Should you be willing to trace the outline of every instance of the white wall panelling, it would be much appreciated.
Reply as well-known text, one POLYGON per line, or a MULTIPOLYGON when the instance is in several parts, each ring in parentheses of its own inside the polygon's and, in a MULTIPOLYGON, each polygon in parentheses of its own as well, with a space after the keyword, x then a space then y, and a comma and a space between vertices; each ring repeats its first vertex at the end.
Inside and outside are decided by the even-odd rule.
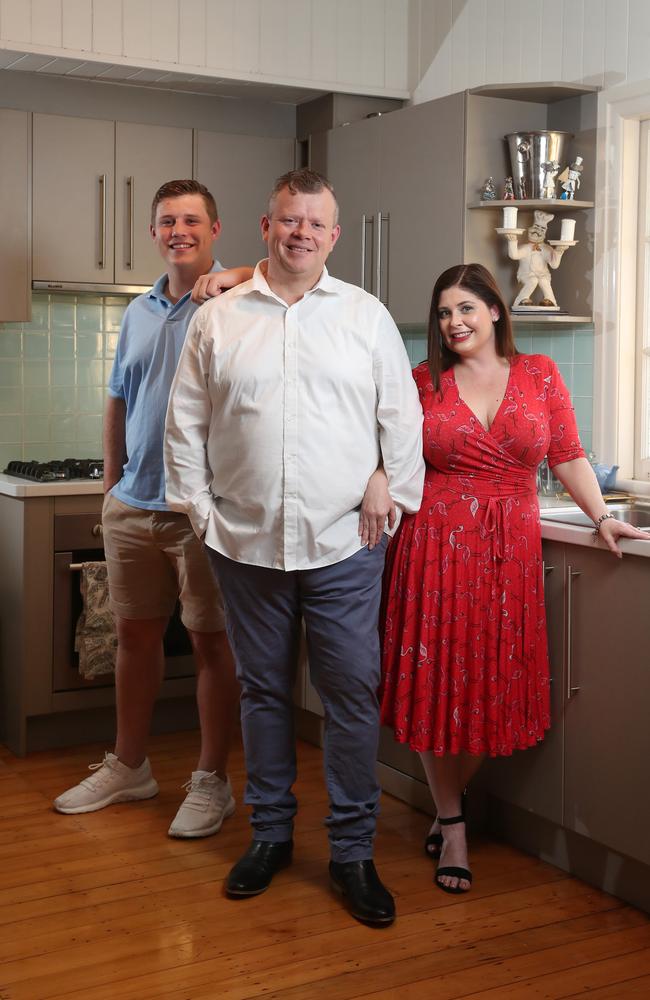
POLYGON ((124 27, 123 18, 123 2, 116 3, 115 0, 92 0, 93 34, 93 52, 100 53, 104 56, 122 56, 124 51, 123 38, 124 27))
POLYGON ((646 0, 480 0, 411 0, 411 14, 420 28, 420 38, 414 58, 420 68, 420 77, 414 86, 413 101, 419 103, 463 89, 487 84, 547 81, 563 81, 609 87, 622 83, 642 80, 647 77, 650 46, 650 3, 646 0), (484 43, 485 55, 475 55, 484 43))
POLYGON ((62 48, 81 53, 89 52, 92 48, 92 7, 83 0, 61 0, 62 32, 62 48))
POLYGON ((103 79, 157 83, 151 72, 185 74, 189 77, 166 78, 166 86, 184 82, 199 85, 201 79, 219 78, 253 84, 303 85, 315 90, 329 90, 403 98, 408 97, 408 0, 161 0, 0 0, 0 49, 46 57, 42 62, 20 66, 55 73, 72 71, 81 76, 96 76, 92 63, 103 63, 100 71, 103 79), (73 59, 71 66, 58 65, 58 59, 73 59), (133 78, 139 69, 147 72, 133 78))

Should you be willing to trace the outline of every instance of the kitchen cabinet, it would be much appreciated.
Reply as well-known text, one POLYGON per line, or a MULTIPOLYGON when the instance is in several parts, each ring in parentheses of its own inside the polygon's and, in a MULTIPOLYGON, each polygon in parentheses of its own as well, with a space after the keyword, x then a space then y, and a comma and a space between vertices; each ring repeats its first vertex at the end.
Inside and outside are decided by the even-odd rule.
POLYGON ((267 208, 269 194, 275 179, 294 167, 295 143, 293 139, 226 134, 199 130, 196 134, 196 178, 208 187, 215 197, 222 226, 222 231, 216 246, 215 254, 225 266, 252 265, 266 256, 266 246, 261 238, 260 221, 267 208))
POLYGON ((650 676, 648 669, 650 649, 650 559, 628 554, 618 561, 608 551, 544 540, 543 551, 546 573, 546 596, 553 695, 553 727, 542 744, 512 758, 489 762, 485 772, 487 790, 500 799, 643 863, 650 864, 650 803, 642 790, 647 786, 647 762, 650 757, 650 732, 647 725, 647 706, 650 699, 650 676))
MULTIPOLYGON (((571 134, 565 154, 568 163, 578 154, 584 156, 585 166, 578 201, 511 201, 506 204, 519 207, 517 226, 525 230, 532 222, 534 209, 542 208, 556 217, 549 223, 548 239, 559 238, 561 218, 567 213, 577 221, 575 237, 579 243, 566 251, 560 267, 551 272, 553 290, 564 315, 555 313, 519 315, 515 317, 517 323, 566 323, 591 322, 593 310, 593 261, 595 174, 596 170, 597 94, 591 86, 551 84, 523 84, 510 87, 497 85, 482 87, 467 93, 465 155, 465 231, 463 260, 480 262, 493 273, 507 302, 513 302, 519 288, 516 278, 517 262, 508 259, 506 238, 496 233, 496 227, 502 227, 502 202, 480 202, 480 190, 487 177, 492 176, 500 196, 505 177, 512 173, 505 135, 515 131, 560 130, 571 134)), ((524 232, 519 238, 521 244, 527 239, 524 232)))
POLYGON ((330 269, 335 276, 359 285, 376 294, 387 306, 398 323, 425 323, 434 279, 439 272, 462 259, 464 201, 463 172, 465 94, 458 94, 328 131, 322 154, 313 165, 327 174, 334 187, 340 204, 342 233, 332 255, 330 269))
POLYGON ((607 552, 579 546, 565 546, 565 580, 570 628, 566 634, 565 775, 564 826, 646 864, 650 864, 650 800, 647 794, 650 730, 648 726, 648 706, 650 702, 650 560, 629 554, 619 561, 607 552))
POLYGON ((4 230, 0 253, 0 321, 22 322, 31 320, 31 245, 29 221, 30 217, 31 145, 31 117, 28 112, 0 108, 0 126, 2 137, 0 148, 0 202, 4 230))
MULTIPOLYGON (((0 739, 15 753, 114 738, 114 677, 106 674, 92 681, 81 678, 73 647, 76 620, 80 607, 78 563, 103 557, 100 528, 103 496, 99 483, 96 492, 76 495, 65 492, 67 484, 53 483, 49 495, 32 495, 23 499, 0 492, 0 560, 4 569, 0 579, 0 739)), ((176 730, 196 725, 194 664, 176 633, 167 630, 165 675, 154 713, 154 728, 176 730)))
POLYGON ((171 178, 192 176, 192 130, 188 129, 39 114, 33 115, 33 280, 42 282, 80 285, 85 283, 105 285, 120 284, 150 286, 161 272, 160 258, 149 236, 150 208, 153 195, 162 182, 171 178))
MULTIPOLYGON (((502 223, 500 206, 479 201, 479 191, 487 176, 492 175, 499 189, 511 171, 505 134, 514 130, 558 129, 572 132, 568 159, 580 152, 586 163, 579 202, 542 203, 553 213, 569 212, 577 218, 576 245, 568 250, 561 267, 553 273, 553 287, 565 314, 517 316, 517 322, 589 322, 592 315, 593 234, 596 149, 596 95, 592 87, 523 84, 517 87, 487 87, 461 93, 332 129, 323 137, 312 136, 311 163, 331 179, 340 203, 342 232, 331 258, 331 272, 374 293, 386 304, 398 324, 426 324, 435 277, 447 268, 461 262, 479 262, 493 272, 508 302, 513 300, 517 292, 516 263, 508 259, 506 241, 494 231, 502 223)), ((537 201, 520 205, 522 229, 530 224, 537 201)), ((559 220, 552 222, 548 237, 559 236, 559 220)))

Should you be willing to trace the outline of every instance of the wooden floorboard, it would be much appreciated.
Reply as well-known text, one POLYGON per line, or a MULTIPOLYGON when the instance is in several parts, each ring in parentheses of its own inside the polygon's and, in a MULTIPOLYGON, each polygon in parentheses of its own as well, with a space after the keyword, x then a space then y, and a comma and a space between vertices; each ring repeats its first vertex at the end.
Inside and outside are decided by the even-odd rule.
POLYGON ((593 1000, 650 997, 650 917, 540 861, 498 842, 478 839, 470 845, 475 884, 467 896, 448 896, 432 886, 433 866, 421 849, 428 818, 393 798, 384 796, 376 850, 378 869, 396 897, 399 918, 390 929, 370 929, 352 920, 329 889, 327 874, 328 845, 323 823, 326 807, 320 750, 300 745, 295 858, 291 867, 277 875, 270 892, 253 900, 228 901, 223 894, 223 880, 250 837, 246 809, 240 804, 245 776, 242 747, 234 748, 230 771, 239 807, 217 837, 181 842, 165 836, 196 754, 196 733, 180 733, 154 738, 150 756, 161 791, 155 799, 77 816, 59 816, 50 808, 53 797, 83 777, 88 763, 102 759, 103 747, 84 747, 17 758, 0 748, 0 1000, 315 1000, 470 998, 474 1000, 534 1000, 590 996, 593 1000))

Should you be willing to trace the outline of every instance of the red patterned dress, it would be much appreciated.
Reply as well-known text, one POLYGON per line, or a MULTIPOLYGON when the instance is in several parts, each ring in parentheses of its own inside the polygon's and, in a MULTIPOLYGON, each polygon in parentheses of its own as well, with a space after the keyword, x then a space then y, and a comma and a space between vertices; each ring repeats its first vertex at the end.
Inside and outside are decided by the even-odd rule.
POLYGON ((426 362, 413 370, 424 412, 424 456, 427 464, 422 505, 418 513, 405 516, 388 552, 382 616, 383 644, 382 722, 393 727, 396 739, 418 751, 506 755, 539 742, 550 723, 548 663, 542 571, 540 522, 535 480, 536 467, 547 454, 550 466, 583 456, 569 394, 554 361, 542 355, 517 355, 512 360, 505 395, 488 432, 460 397, 452 368, 442 375, 440 393, 434 392, 426 362))

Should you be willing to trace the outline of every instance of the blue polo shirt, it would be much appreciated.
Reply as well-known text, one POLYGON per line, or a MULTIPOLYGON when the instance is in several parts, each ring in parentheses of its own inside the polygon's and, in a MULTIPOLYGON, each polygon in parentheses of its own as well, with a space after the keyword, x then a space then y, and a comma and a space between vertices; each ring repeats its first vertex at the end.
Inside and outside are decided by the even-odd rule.
MULTIPOLYGON (((152 510, 166 510, 163 447, 165 420, 170 390, 190 320, 198 307, 191 301, 189 292, 174 304, 163 294, 168 279, 166 274, 160 277, 150 291, 135 298, 125 311, 108 388, 109 395, 126 402, 126 450, 128 457, 122 477, 112 490, 112 494, 127 505, 152 510)), ((211 271, 225 270, 219 262, 215 261, 211 271)))

